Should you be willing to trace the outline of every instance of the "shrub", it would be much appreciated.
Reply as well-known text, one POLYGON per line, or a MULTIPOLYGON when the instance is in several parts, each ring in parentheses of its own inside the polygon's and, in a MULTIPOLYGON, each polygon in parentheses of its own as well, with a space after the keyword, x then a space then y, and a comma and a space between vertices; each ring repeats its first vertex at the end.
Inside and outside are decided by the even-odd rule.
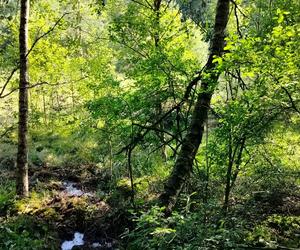
POLYGON ((47 225, 35 218, 27 215, 23 215, 17 217, 11 218, 1 224, 0 229, 0 249, 6 250, 15 249, 29 250, 58 249, 58 242, 54 241, 55 237, 51 234, 49 232, 47 225))

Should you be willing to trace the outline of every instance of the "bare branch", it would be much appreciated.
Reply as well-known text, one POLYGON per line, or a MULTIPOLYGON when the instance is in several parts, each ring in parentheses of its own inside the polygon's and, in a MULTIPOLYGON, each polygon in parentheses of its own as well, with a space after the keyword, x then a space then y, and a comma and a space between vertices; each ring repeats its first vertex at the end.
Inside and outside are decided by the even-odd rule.
POLYGON ((7 134, 15 129, 15 125, 11 126, 5 129, 5 130, 1 135, 0 133, 0 138, 2 138, 6 136, 7 134))
POLYGON ((54 24, 48 31, 36 38, 31 47, 28 51, 26 55, 27 58, 28 56, 34 48, 39 41, 40 40, 45 37, 54 30, 66 15, 71 14, 67 12, 63 14, 54 24))
POLYGON ((0 98, 4 98, 6 96, 3 96, 3 94, 7 86, 17 70, 19 69, 19 65, 18 67, 15 67, 10 74, 5 83, 2 87, 0 94, 0 98))
MULTIPOLYGON (((36 83, 31 85, 27 87, 29 89, 37 87, 42 85, 55 86, 59 86, 69 84, 73 82, 81 81, 82 80, 88 78, 88 76, 84 76, 86 77, 82 77, 82 78, 71 81, 60 82, 56 83, 50 83, 45 81, 36 83)), ((18 88, 14 88, 9 91, 9 92, 4 95, 0 96, 0 99, 2 99, 10 95, 16 91, 19 90, 19 86, 18 88)))
POLYGON ((177 153, 177 149, 173 147, 170 143, 175 139, 173 138, 172 138, 168 140, 163 143, 151 151, 149 152, 149 156, 150 155, 155 152, 162 148, 162 147, 166 146, 170 147, 170 148, 173 152, 175 156, 177 153))
POLYGON ((283 77, 276 78, 278 77, 276 77, 272 74, 269 75, 275 80, 278 85, 281 85, 280 87, 284 90, 288 97, 290 102, 291 102, 291 107, 288 107, 294 109, 296 112, 300 114, 300 112, 296 105, 294 100, 286 87, 282 86, 283 85, 280 82, 279 80, 283 77))
POLYGON ((158 132, 167 134, 167 135, 171 136, 172 139, 175 139, 181 142, 181 140, 171 133, 165 130, 161 129, 158 128, 152 125, 148 126, 140 124, 134 123, 131 125, 137 126, 143 129, 150 130, 158 132))
POLYGON ((135 0, 131 0, 131 1, 144 7, 149 9, 153 9, 153 8, 149 2, 147 1, 146 0, 147 5, 139 1, 135 0))
POLYGON ((242 33, 240 29, 240 26, 238 14, 238 8, 237 4, 234 4, 234 13, 236 21, 236 26, 239 37, 240 38, 244 37, 243 36, 242 33))
MULTIPOLYGON (((192 80, 186 88, 186 90, 183 97, 181 101, 175 105, 166 112, 159 118, 153 123, 152 123, 151 127, 155 127, 160 123, 174 111, 181 108, 183 104, 187 101, 188 101, 190 94, 194 86, 201 80, 202 76, 202 74, 201 74, 205 66, 200 70, 200 71, 196 77, 192 80)), ((142 133, 139 133, 132 139, 130 143, 121 149, 117 154, 117 155, 123 152, 129 150, 127 149, 132 148, 133 149, 137 144, 143 140, 143 138, 151 131, 148 129, 142 133)))
MULTIPOLYGON (((36 38, 31 47, 28 51, 26 55, 27 58, 38 42, 43 38, 53 31, 61 21, 68 13, 69 15, 68 11, 61 16, 49 30, 40 36, 36 38)), ((0 98, 4 98, 6 97, 17 90, 19 88, 13 89, 8 93, 4 95, 5 90, 12 78, 16 72, 19 68, 19 62, 17 62, 17 66, 13 69, 6 81, 4 85, 2 86, 0 94, 0 98)))
POLYGON ((287 89, 283 86, 280 87, 287 93, 285 94, 287 94, 292 106, 291 106, 296 112, 300 114, 300 112, 295 103, 291 95, 287 89))
POLYGON ((238 5, 234 0, 230 0, 233 5, 234 5, 235 9, 236 9, 246 18, 250 18, 248 17, 247 16, 241 9, 238 5))

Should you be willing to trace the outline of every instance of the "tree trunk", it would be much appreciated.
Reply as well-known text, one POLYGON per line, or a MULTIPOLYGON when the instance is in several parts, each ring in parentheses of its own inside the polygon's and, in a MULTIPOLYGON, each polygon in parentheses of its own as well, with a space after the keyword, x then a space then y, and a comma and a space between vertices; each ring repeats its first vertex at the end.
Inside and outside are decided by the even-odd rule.
POLYGON ((229 15, 230 0, 218 0, 215 21, 213 37, 211 41, 210 52, 208 60, 202 77, 200 93, 198 94, 190 126, 186 135, 182 143, 181 149, 172 172, 167 182, 166 182, 164 191, 160 197, 162 205, 166 206, 167 211, 171 212, 172 208, 176 204, 177 197, 186 181, 192 172, 194 160, 202 139, 203 134, 212 95, 219 78, 220 73, 217 69, 217 63, 212 62, 214 58, 222 56, 225 42, 225 33, 229 15))
MULTIPOLYGON (((153 10, 155 14, 155 24, 157 29, 154 33, 154 45, 156 49, 158 49, 160 40, 160 35, 159 31, 160 23, 160 11, 162 0, 154 0, 153 6, 153 10)), ((161 148, 161 156, 163 161, 166 162, 167 160, 167 154, 165 141, 166 141, 164 132, 157 132, 159 133, 159 137, 161 141, 163 144, 161 148)), ((157 109, 156 107, 157 113, 159 116, 162 112, 163 107, 163 103, 159 103, 157 109)), ((163 120, 159 125, 158 123, 158 128, 162 131, 164 131, 164 127, 163 120)))
POLYGON ((233 153, 232 147, 233 145, 231 133, 232 132, 231 128, 229 132, 228 149, 228 163, 226 177, 225 193, 224 198, 224 210, 226 214, 229 203, 229 198, 231 186, 232 169, 233 167, 235 155, 237 149, 237 145, 236 148, 233 153))
POLYGON ((232 150, 232 139, 230 134, 229 149, 229 160, 226 177, 226 183, 225 188, 224 201, 223 208, 224 214, 226 214, 229 207, 229 202, 230 194, 238 175, 240 168, 240 163, 241 165, 243 151, 245 147, 246 138, 247 137, 243 136, 240 142, 236 144, 236 148, 233 153, 232 150), (235 163, 236 168, 234 173, 232 173, 234 164, 235 163), (237 157, 235 157, 237 149, 239 148, 239 151, 237 157))
POLYGON ((21 197, 25 197, 29 195, 28 172, 28 147, 27 142, 28 124, 28 84, 29 86, 28 77, 28 60, 27 56, 28 46, 28 30, 29 8, 29 0, 21 0, 20 28, 19 29, 19 41, 20 63, 20 71, 19 94, 19 116, 18 139, 17 166, 16 188, 17 194, 21 197))

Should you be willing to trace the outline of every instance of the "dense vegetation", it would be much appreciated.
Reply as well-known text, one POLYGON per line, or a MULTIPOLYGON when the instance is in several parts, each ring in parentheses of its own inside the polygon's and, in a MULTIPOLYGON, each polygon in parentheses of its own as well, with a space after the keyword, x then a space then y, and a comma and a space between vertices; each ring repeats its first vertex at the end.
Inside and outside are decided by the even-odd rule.
POLYGON ((0 249, 61 249, 62 242, 73 239, 74 232, 84 233, 84 243, 71 249, 300 249, 300 4, 298 0, 117 0, 20 0, 0 0, 0 249))

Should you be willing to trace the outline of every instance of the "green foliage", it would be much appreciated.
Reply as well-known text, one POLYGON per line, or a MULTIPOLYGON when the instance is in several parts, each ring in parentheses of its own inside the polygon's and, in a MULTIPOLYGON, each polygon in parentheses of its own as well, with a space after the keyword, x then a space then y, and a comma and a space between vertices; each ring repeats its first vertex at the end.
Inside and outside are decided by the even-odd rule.
POLYGON ((182 214, 174 212, 171 217, 166 217, 163 208, 153 207, 149 210, 136 218, 136 225, 134 230, 122 235, 127 239, 129 249, 137 249, 141 246, 146 249, 199 249, 241 249, 254 246, 259 247, 276 247, 280 246, 297 247, 299 243, 299 218, 294 216, 273 215, 268 217, 266 220, 254 226, 253 230, 250 222, 238 217, 232 216, 233 217, 219 220, 213 215, 212 210, 198 210, 197 212, 182 214))
POLYGON ((15 164, 14 165, 15 160, 16 150, 15 145, 13 145, 9 143, 4 143, 0 144, 0 155, 1 153, 0 160, 0 169, 13 169, 15 164))
MULTIPOLYGON (((139 249, 141 246, 145 249, 162 249, 167 246, 169 241, 174 237, 176 230, 169 228, 169 222, 172 224, 173 218, 164 218, 163 208, 153 207, 150 211, 143 214, 137 218, 137 224, 134 231, 125 236, 128 237, 129 246, 128 247, 132 249, 139 249)), ((176 219, 183 219, 175 213, 174 217, 179 217, 176 219)))
POLYGON ((292 248, 298 248, 300 241, 299 234, 300 226, 300 222, 299 217, 293 216, 272 215, 266 219, 263 223, 255 227, 252 232, 248 234, 247 241, 251 244, 258 246, 265 247, 272 247, 274 248, 283 245, 292 248))
POLYGON ((47 225, 34 218, 30 216, 20 216, 16 218, 11 218, 1 224, 0 229, 0 245, 1 249, 5 250, 20 249, 28 250, 48 249, 57 249, 57 243, 49 232, 47 225))
MULTIPOLYGON (((128 1, 124 0, 108 1, 50 0, 46 1, 31 1, 29 45, 34 47, 28 56, 30 66, 29 147, 29 169, 34 178, 42 171, 53 177, 47 170, 61 171, 57 178, 85 176, 87 182, 91 182, 99 197, 122 209, 130 207, 131 187, 128 174, 128 143, 133 147, 131 161, 134 177, 135 201, 138 211, 133 215, 135 227, 122 235, 129 249, 237 249, 245 247, 299 247, 299 218, 292 215, 298 210, 300 156, 299 135, 300 51, 299 0, 282 1, 233 1, 224 56, 213 59, 222 75, 213 96, 208 121, 207 142, 204 137, 196 159, 193 177, 183 191, 177 204, 178 211, 168 218, 164 216, 163 209, 156 206, 146 209, 155 202, 163 187, 163 182, 173 166, 190 121, 199 84, 194 86, 187 101, 156 124, 155 121, 181 102, 187 88, 206 60, 216 1, 161 1, 160 9, 155 9, 153 0, 128 1), (224 188, 229 179, 230 187, 228 218, 223 214, 224 188), (85 173, 85 165, 92 165, 89 175, 85 173)), ((12 181, 17 146, 17 94, 18 72, 16 72, 3 93, 13 93, 4 99, 0 97, 0 249, 38 249, 59 248, 52 242, 57 236, 37 217, 53 222, 61 219, 64 206, 75 210, 68 222, 72 222, 76 216, 81 216, 86 224, 102 216, 98 204, 88 204, 88 199, 62 198, 61 210, 47 205, 53 197, 43 189, 52 184, 34 180, 30 183, 34 191, 29 199, 15 201, 14 185, 12 181)), ((0 1, 0 92, 18 59, 18 26, 19 14, 17 1, 0 1)), ((213 74, 202 74, 202 81, 209 82, 213 74)))
POLYGON ((12 183, 9 179, 8 181, 6 176, 2 177, 1 175, 0 180, 0 217, 5 216, 6 216, 9 214, 9 210, 12 209, 14 201, 15 191, 15 186, 13 181, 12 183))
POLYGON ((128 239, 128 247, 131 249, 138 249, 142 246, 146 249, 196 249, 200 248, 211 249, 231 249, 243 243, 243 238, 246 234, 246 232, 243 228, 244 221, 240 221, 236 218, 232 218, 228 221, 221 221, 216 224, 203 221, 205 214, 205 210, 192 213, 182 214, 174 212, 171 217, 166 217, 164 213, 164 208, 152 207, 149 211, 136 218, 137 224, 134 230, 125 235, 128 239), (226 226, 229 221, 236 226, 231 228, 226 226))

